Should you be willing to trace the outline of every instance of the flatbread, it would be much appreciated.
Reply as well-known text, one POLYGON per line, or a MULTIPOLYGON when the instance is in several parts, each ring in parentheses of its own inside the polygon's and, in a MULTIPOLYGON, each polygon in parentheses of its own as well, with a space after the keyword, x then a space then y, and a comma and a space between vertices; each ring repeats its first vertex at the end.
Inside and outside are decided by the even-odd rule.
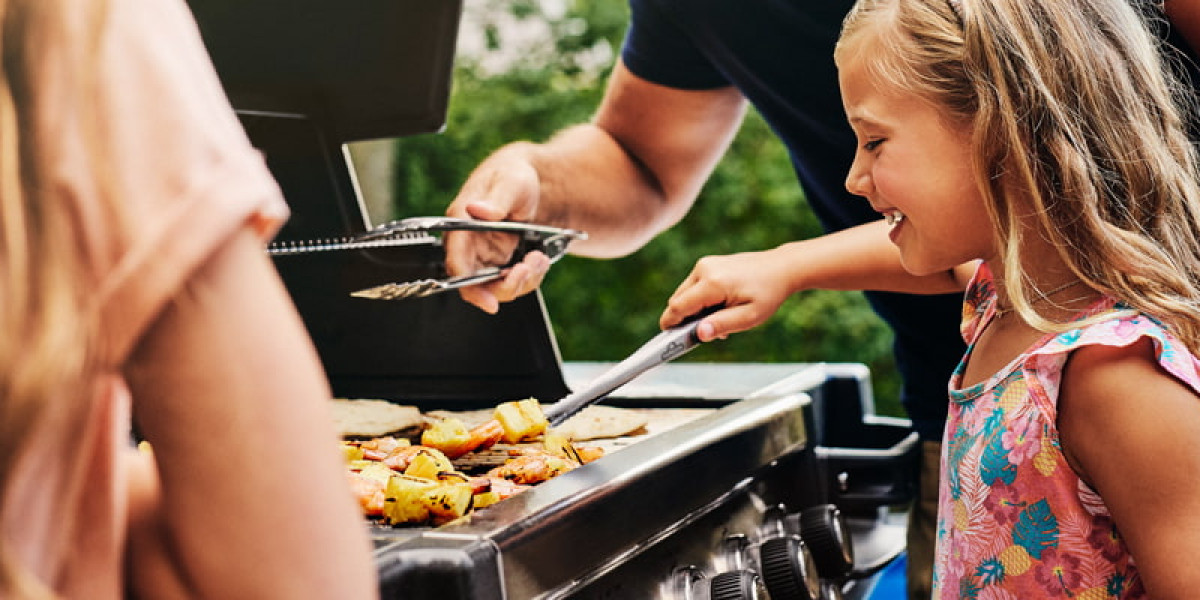
POLYGON ((421 430, 423 421, 420 410, 414 406, 401 405, 384 400, 364 399, 334 399, 331 404, 331 408, 335 425, 342 437, 375 437, 401 433, 406 433, 421 430))
POLYGON ((628 409, 601 405, 592 405, 585 408, 559 426, 554 428, 555 432, 577 441, 620 437, 636 433, 645 433, 644 429, 649 420, 644 413, 628 409))
MULTIPOLYGON (((561 425, 554 428, 555 432, 567 436, 573 440, 578 441, 621 437, 626 435, 646 433, 644 429, 649 420, 646 412, 602 405, 592 405, 586 407, 561 425)), ((493 408, 469 411, 444 411, 436 410, 426 413, 426 418, 437 419, 456 417, 470 429, 493 418, 493 408)))

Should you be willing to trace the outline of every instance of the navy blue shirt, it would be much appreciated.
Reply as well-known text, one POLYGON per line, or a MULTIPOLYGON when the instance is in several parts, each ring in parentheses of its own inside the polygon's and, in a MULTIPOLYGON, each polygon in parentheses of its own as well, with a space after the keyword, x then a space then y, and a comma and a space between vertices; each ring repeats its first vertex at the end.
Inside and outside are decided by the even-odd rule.
MULTIPOLYGON (((856 140, 845 119, 832 52, 844 17, 854 2, 847 0, 630 0, 632 18, 622 52, 623 61, 635 75, 658 84, 685 89, 710 89, 733 85, 743 93, 786 145, 807 198, 826 230, 835 231, 881 218, 864 199, 848 194, 843 184, 854 154, 856 140)), ((959 331, 963 295, 916 296, 868 291, 870 304, 895 332, 895 356, 903 381, 901 401, 922 439, 941 440, 947 409, 949 376, 966 349, 959 331)))

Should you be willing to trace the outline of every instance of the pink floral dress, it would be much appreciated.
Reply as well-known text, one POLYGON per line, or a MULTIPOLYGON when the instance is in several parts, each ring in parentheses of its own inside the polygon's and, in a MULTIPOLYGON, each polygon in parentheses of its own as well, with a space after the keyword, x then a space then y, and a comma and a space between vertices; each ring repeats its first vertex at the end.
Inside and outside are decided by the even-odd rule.
POLYGON ((964 368, 984 327, 994 316, 995 293, 987 266, 980 267, 966 293, 963 332, 969 349, 950 380, 950 406, 942 460, 933 597, 997 599, 1064 598, 1089 599, 1146 597, 1138 570, 1102 499, 1071 469, 1062 452, 1056 423, 1058 394, 1062 371, 1071 350, 1096 344, 1126 346, 1145 336, 1153 339, 1161 367, 1200 392, 1200 362, 1163 325, 1144 315, 1133 313, 1109 299, 1099 301, 1080 316, 1111 313, 1111 319, 1058 334, 1048 334, 989 380, 965 389, 960 389, 964 368))

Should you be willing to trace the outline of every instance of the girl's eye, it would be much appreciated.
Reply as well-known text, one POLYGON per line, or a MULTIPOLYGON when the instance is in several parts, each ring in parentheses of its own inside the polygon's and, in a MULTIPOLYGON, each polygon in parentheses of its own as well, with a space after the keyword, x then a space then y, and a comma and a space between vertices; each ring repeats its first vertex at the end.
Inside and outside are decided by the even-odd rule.
POLYGON ((863 148, 868 151, 872 151, 876 149, 879 145, 883 143, 884 139, 881 138, 868 141, 863 145, 863 148))

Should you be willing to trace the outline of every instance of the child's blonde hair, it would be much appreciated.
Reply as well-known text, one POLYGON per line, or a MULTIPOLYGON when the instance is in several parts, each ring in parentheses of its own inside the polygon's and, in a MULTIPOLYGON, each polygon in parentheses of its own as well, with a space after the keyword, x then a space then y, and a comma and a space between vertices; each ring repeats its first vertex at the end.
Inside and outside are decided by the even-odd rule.
POLYGON ((1025 236, 1042 236, 1056 246, 1064 263, 1087 284, 1165 322, 1192 350, 1200 350, 1200 194, 1195 151, 1189 139, 1184 116, 1194 108, 1190 92, 1164 61, 1160 42, 1150 35, 1145 19, 1162 17, 1140 14, 1125 0, 954 0, 860 0, 846 17, 836 53, 871 46, 870 73, 881 83, 917 94, 943 108, 950 119, 972 129, 971 156, 980 191, 991 216, 1004 262, 1005 287, 1014 306, 1033 326, 1052 332, 1066 327, 1042 316, 1030 300, 1036 297, 1021 253, 1025 236))
MULTIPOLYGON (((80 216, 61 190, 54 187, 49 175, 56 166, 46 154, 45 141, 34 134, 38 120, 54 117, 38 114, 42 77, 43 44, 81 33, 97 44, 106 2, 86 3, 91 14, 81 20, 90 24, 90 31, 67 33, 66 12, 86 5, 80 1, 68 7, 58 0, 0 0, 0 141, 0 332, 0 495, 2 500, 11 488, 17 459, 29 452, 50 452, 69 462, 79 456, 79 447, 67 443, 81 427, 95 371, 96 326, 95 308, 89 301, 94 280, 81 239, 80 216), (36 437, 54 431, 53 440, 36 437)), ((52 597, 52 593, 17 563, 11 549, 0 538, 0 597, 52 597)), ((90 64, 71 65, 74 87, 66 93, 93 94, 95 82, 90 64)), ((123 222, 114 194, 100 193, 101 198, 112 205, 99 207, 97 214, 123 222)), ((104 125, 83 115, 91 147, 104 125)), ((96 179, 103 193, 108 177, 101 173, 96 179)), ((103 160, 93 148, 88 148, 94 160, 103 160)), ((0 500, 0 511, 14 509, 0 500)))

